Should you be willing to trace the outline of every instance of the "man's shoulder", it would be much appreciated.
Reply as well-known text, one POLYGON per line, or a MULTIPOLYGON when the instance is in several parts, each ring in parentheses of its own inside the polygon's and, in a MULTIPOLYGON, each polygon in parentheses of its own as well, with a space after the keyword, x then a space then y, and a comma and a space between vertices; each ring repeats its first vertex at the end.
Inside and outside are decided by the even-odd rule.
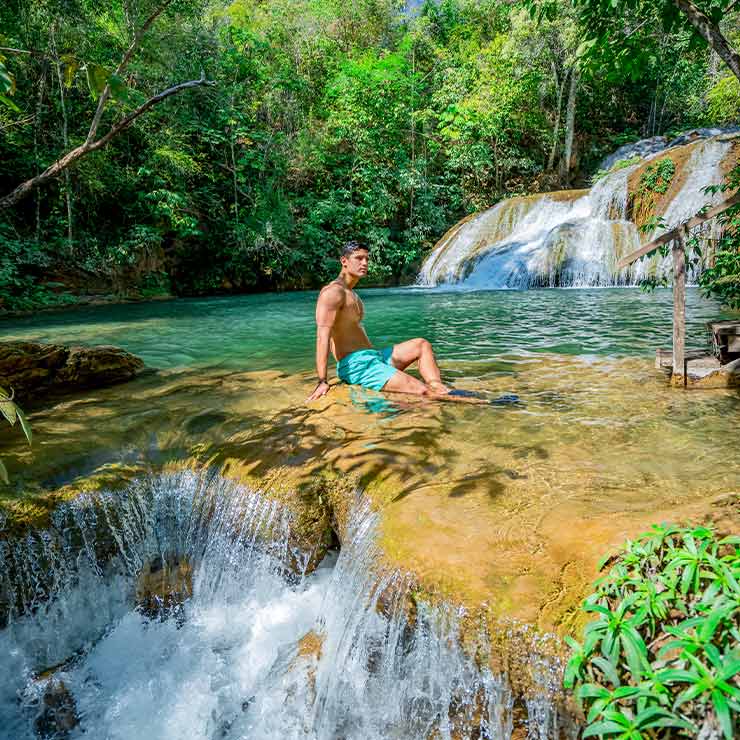
POLYGON ((319 300, 325 300, 334 303, 343 303, 345 299, 346 293, 345 288, 335 282, 331 282, 320 289, 319 300))

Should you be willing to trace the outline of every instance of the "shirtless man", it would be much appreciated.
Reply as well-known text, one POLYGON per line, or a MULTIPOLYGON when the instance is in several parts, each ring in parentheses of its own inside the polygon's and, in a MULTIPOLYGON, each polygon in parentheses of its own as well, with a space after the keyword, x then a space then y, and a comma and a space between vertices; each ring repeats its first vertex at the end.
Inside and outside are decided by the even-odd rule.
POLYGON ((325 395, 330 389, 327 376, 328 356, 330 348, 337 362, 337 374, 342 381, 373 389, 427 396, 442 396, 449 393, 449 389, 443 384, 431 344, 424 338, 415 338, 382 350, 374 350, 361 323, 365 315, 362 302, 353 289, 362 277, 368 274, 368 249, 353 240, 344 246, 340 259, 342 268, 338 277, 321 290, 316 307, 317 338, 316 349, 317 386, 307 400, 313 401, 325 395), (418 362, 418 368, 424 382, 404 372, 413 362, 418 362))

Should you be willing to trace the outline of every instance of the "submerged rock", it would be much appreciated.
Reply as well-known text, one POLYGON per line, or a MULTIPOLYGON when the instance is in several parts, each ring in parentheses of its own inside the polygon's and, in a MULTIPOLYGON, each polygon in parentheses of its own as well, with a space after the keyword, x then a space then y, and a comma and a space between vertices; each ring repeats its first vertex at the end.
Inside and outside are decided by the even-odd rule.
POLYGON ((137 581, 136 595, 137 609, 150 618, 165 618, 178 610, 184 601, 192 596, 193 588, 193 572, 191 563, 184 559, 174 557, 170 560, 165 560, 160 557, 156 557, 144 566, 137 581))
POLYGON ((84 347, 21 341, 0 343, 0 383, 5 387, 12 388, 21 403, 49 394, 58 395, 91 388, 111 385, 132 379, 144 366, 143 361, 135 355, 113 346, 84 347))
POLYGON ((34 728, 37 735, 41 740, 62 740, 70 737, 70 733, 78 726, 79 720, 74 698, 64 681, 56 678, 50 678, 47 683, 40 703, 39 712, 34 721, 34 728))

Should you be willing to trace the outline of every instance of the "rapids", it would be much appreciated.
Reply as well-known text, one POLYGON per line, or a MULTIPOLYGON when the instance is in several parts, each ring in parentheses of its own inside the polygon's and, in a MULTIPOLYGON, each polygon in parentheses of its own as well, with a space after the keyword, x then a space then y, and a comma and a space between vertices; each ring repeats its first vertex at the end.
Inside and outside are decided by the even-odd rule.
MULTIPOLYGON (((375 541, 377 515, 359 498, 341 552, 328 556, 312 574, 301 573, 307 554, 293 551, 289 543, 290 515, 272 500, 216 476, 182 472, 141 479, 122 492, 80 496, 56 510, 51 528, 17 539, 0 540, 0 571, 5 628, 0 633, 4 669, 0 678, 0 736, 12 740, 89 737, 182 739, 299 738, 366 740, 385 738, 510 738, 513 726, 513 699, 505 680, 463 651, 458 640, 462 611, 419 603, 409 610, 410 579, 404 573, 379 569, 375 541), (192 565, 192 596, 155 612, 135 606, 137 580, 146 564, 153 561, 192 565)), ((530 737, 549 737, 556 731, 557 715, 548 702, 548 683, 556 684, 557 667, 542 661, 542 695, 529 698, 530 737)), ((482 636, 477 649, 486 653, 482 636)))
MULTIPOLYGON (((648 276, 662 277, 670 275, 669 258, 655 257, 640 261, 620 271, 616 267, 617 260, 640 247, 640 233, 628 214, 628 181, 640 163, 607 174, 588 191, 566 191, 511 198, 460 222, 443 237, 423 263, 418 280, 421 285, 430 286, 454 284, 474 289, 550 287, 594 287, 636 285, 648 276)), ((704 189, 722 182, 721 162, 732 146, 729 141, 715 138, 701 141, 693 146, 684 168, 687 174, 662 215, 662 224, 650 235, 651 239, 676 226, 699 211, 703 205, 718 202, 722 194, 707 195, 704 189)), ((695 270, 688 275, 690 280, 697 279, 695 270)), ((703 235, 715 238, 715 231, 703 235)), ((651 159, 662 155, 658 153, 646 157, 651 159)))

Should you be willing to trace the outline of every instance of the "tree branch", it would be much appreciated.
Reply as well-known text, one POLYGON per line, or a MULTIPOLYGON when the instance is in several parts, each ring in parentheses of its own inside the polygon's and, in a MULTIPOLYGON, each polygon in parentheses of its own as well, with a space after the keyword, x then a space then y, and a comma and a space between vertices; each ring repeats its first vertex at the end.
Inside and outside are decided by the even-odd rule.
POLYGON ((175 85, 163 91, 152 97, 128 115, 112 126, 110 130, 102 137, 93 143, 88 147, 88 151, 95 151, 107 145, 113 137, 127 128, 140 116, 155 105, 169 97, 185 89, 201 86, 214 86, 215 82, 206 79, 204 73, 199 80, 192 80, 175 85))
POLYGON ((0 46, 0 52, 4 52, 14 54, 29 55, 33 56, 46 57, 45 53, 35 50, 31 50, 21 49, 9 47, 4 47, 0 46))
POLYGON ((678 226, 665 233, 618 261, 617 268, 622 269, 661 246, 677 238, 681 231, 692 229, 721 214, 733 206, 740 204, 740 190, 724 201, 705 212, 701 211, 694 216, 678 226))
POLYGON ((682 13, 686 15, 689 21, 694 28, 717 53, 727 65, 735 76, 740 80, 740 56, 732 47, 717 25, 712 22, 691 0, 672 0, 682 13))
MULTIPOLYGON (((130 45, 124 54, 119 64, 114 73, 117 77, 121 75, 128 65, 142 38, 156 20, 174 0, 164 0, 152 13, 146 20, 140 29, 136 32, 130 45)), ((92 120, 88 134, 86 138, 86 143, 91 143, 94 139, 107 102, 111 94, 110 84, 107 82, 99 98, 95 113, 92 120)))
POLYGON ((115 124, 111 128, 105 135, 94 141, 87 141, 66 153, 38 175, 26 181, 14 189, 11 193, 0 199, 0 211, 8 208, 16 204, 31 193, 37 187, 56 177, 76 161, 90 152, 99 150, 106 146, 115 136, 133 124, 136 119, 161 101, 186 89, 202 86, 213 86, 215 82, 207 80, 203 73, 200 79, 187 81, 173 86, 155 95, 115 124))

